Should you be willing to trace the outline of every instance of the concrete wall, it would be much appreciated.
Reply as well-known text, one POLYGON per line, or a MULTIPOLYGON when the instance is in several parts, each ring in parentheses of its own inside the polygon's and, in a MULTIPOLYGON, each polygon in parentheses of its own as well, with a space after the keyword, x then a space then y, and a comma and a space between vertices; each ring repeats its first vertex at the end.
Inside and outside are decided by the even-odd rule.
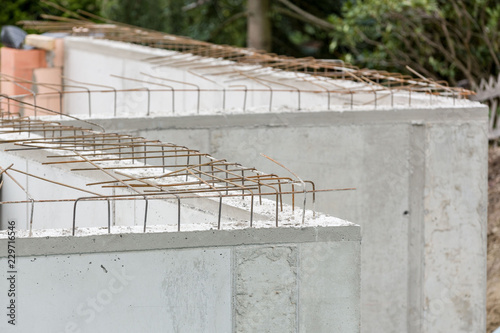
MULTIPOLYGON (((13 171, 7 173, 16 180, 18 184, 4 174, 4 184, 0 191, 0 200, 5 202, 30 200, 19 184, 36 200, 57 200, 48 202, 38 202, 34 204, 32 229, 72 229, 75 202, 71 200, 83 197, 95 197, 95 195, 48 182, 13 171)), ((29 150, 12 152, 0 151, 0 167, 5 168, 12 164, 15 169, 63 184, 105 195, 117 195, 136 194, 127 190, 104 188, 100 186, 88 186, 86 184, 113 179, 100 172, 71 171, 70 169, 83 164, 44 165, 43 163, 55 159, 46 159, 46 155, 57 155, 57 151, 29 150)), ((181 199, 181 229, 192 221, 196 221, 206 229, 217 227, 219 199, 215 198, 181 199)), ((144 225, 145 207, 145 200, 110 200, 110 210, 111 226, 140 226, 144 225)), ((77 205, 76 216, 76 227, 108 227, 108 206, 106 201, 80 200, 77 205)), ((161 225, 178 226, 178 200, 152 200, 148 201, 147 226, 161 225)), ((32 203, 13 203, 0 205, 0 230, 7 228, 7 219, 17 219, 19 229, 29 229, 32 205, 32 203)), ((223 202, 221 225, 231 224, 241 221, 248 222, 250 214, 248 209, 223 202)), ((253 216, 255 221, 272 221, 273 217, 256 212, 253 216)), ((13 145, 3 144, 2 149, 14 148, 13 145)))
POLYGON ((318 196, 317 209, 361 224, 363 233, 362 256, 362 332, 468 332, 485 330, 487 168, 487 108, 472 103, 469 108, 406 109, 387 111, 332 112, 213 116, 102 120, 98 122, 108 129, 176 143, 209 152, 215 157, 236 160, 247 166, 255 166, 261 170, 283 174, 284 170, 258 155, 263 153, 276 159, 305 179, 313 180, 321 188, 356 187, 356 191, 324 193, 318 196))
MULTIPOLYGON (((294 110, 298 109, 309 110, 339 110, 386 109, 396 107, 428 107, 432 105, 450 105, 451 99, 429 94, 410 93, 406 90, 375 90, 366 84, 347 80, 335 80, 283 71, 274 71, 247 64, 236 64, 226 60, 198 57, 187 54, 120 42, 80 37, 68 37, 64 39, 65 51, 64 66, 65 90, 74 92, 66 95, 64 102, 66 112, 70 114, 112 116, 115 111, 114 94, 111 89, 126 90, 116 94, 116 115, 145 116, 148 112, 159 115, 209 114, 235 112, 262 112, 294 110), (91 93, 90 99, 85 89, 107 91, 91 93), (162 78, 174 81, 167 81, 145 75, 143 73, 162 78), (125 77, 133 80, 126 80, 120 77, 125 77)), ((463 100, 457 100, 452 103, 462 104, 463 100)))
MULTIPOLYGON (((244 332, 359 332, 360 228, 355 225, 308 228, 249 229, 230 231, 211 231, 112 235, 79 237, 22 238, 16 240, 17 269, 16 282, 17 325, 13 327, 7 323, 6 315, 0 322, 1 332, 244 332)), ((9 274, 2 268, 0 283, 2 305, 8 304, 9 274)), ((1 263, 6 265, 7 241, 4 237, 0 242, 1 263)))

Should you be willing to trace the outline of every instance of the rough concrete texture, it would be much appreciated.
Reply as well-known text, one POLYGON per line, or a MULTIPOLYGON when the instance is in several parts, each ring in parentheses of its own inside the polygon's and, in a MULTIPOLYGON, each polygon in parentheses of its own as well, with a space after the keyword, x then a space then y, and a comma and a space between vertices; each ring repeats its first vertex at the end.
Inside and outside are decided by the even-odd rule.
POLYGON ((299 288, 300 292, 299 305, 299 332, 357 332, 361 329, 355 324, 360 315, 357 302, 350 296, 353 291, 345 288, 335 288, 347 281, 355 279, 360 269, 360 261, 347 261, 343 259, 350 251, 355 251, 359 244, 351 242, 347 245, 343 246, 333 242, 319 242, 315 243, 300 244, 299 266, 299 288), (344 308, 338 307, 334 304, 343 304, 344 308), (345 311, 346 308, 354 311, 345 311))
MULTIPOLYGON (((100 254, 23 257, 18 259, 17 300, 18 323, 13 330, 3 319, 0 324, 2 332, 180 332, 231 332, 231 301, 230 254, 228 249, 193 249, 193 250, 126 252, 100 254)), ((6 278, 3 272, 1 286, 3 290, 7 290, 6 278)), ((8 301, 6 295, 1 296, 4 305, 8 301)))
POLYGON ((100 124, 109 129, 135 133, 150 139, 161 139, 208 151, 217 158, 229 158, 267 172, 283 173, 283 169, 260 156, 261 152, 281 162, 303 178, 313 180, 322 188, 356 187, 355 191, 318 194, 317 209, 360 224, 363 230, 361 291, 363 332, 468 332, 485 330, 486 244, 487 164, 487 106, 466 108, 410 109, 383 111, 276 113, 253 115, 239 115, 100 120, 100 124))
MULTIPOLYGON (((17 303, 18 325, 12 331, 5 320, 0 321, 0 331, 29 332, 276 332, 359 332, 360 233, 359 226, 293 229, 257 229, 149 234, 108 235, 71 238, 67 237, 25 238, 18 240, 17 277, 17 303)), ((7 239, 0 241, 0 257, 6 258, 7 239)), ((0 276, 0 289, 7 290, 6 270, 0 276)), ((8 302, 6 292, 0 295, 1 304, 8 302)))
POLYGON ((487 218, 487 163, 487 147, 485 138, 486 134, 483 124, 473 123, 461 123, 445 127, 431 124, 426 130, 427 148, 425 158, 426 168, 433 177, 426 177, 426 186, 424 192, 424 226, 425 247, 423 251, 425 264, 423 273, 426 278, 422 281, 424 292, 424 319, 422 328, 425 332, 435 331, 443 332, 451 328, 442 321, 443 316, 451 316, 457 319, 452 328, 459 332, 473 331, 482 332, 486 330, 485 296, 487 227, 485 222, 487 218))
POLYGON ((239 249, 235 251, 236 261, 235 284, 235 332, 296 332, 296 317, 298 302, 297 278, 298 252, 296 246, 282 247, 268 247, 239 249))

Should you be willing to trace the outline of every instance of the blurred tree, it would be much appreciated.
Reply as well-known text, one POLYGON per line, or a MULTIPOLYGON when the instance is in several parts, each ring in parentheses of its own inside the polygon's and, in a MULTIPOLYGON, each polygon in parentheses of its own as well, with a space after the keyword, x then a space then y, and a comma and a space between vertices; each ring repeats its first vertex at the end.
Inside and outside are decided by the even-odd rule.
POLYGON ((303 0, 294 0, 293 4, 287 0, 272 1, 266 0, 160 0, 153 1, 136 0, 102 0, 102 14, 109 19, 175 34, 188 36, 197 39, 222 44, 227 44, 239 46, 249 46, 277 53, 295 56, 315 56, 321 58, 328 58, 332 56, 329 50, 331 37, 323 27, 317 26, 319 21, 328 24, 332 30, 331 24, 325 21, 331 14, 340 15, 344 0, 331 1, 327 0, 321 0, 310 2, 303 0))
MULTIPOLYGON (((55 0, 58 4, 72 11, 80 9, 122 22, 220 44, 246 46, 248 41, 252 46, 280 54, 285 54, 298 57, 311 56, 318 58, 339 58, 359 66, 407 73, 407 65, 426 76, 438 79, 444 79, 454 84, 465 79, 468 83, 473 84, 500 70, 499 47, 500 2, 495 0, 406 0, 402 1, 384 0, 320 0, 314 1, 298 0, 115 0, 55 0)), ((0 25, 13 24, 20 20, 39 19, 41 13, 60 15, 59 11, 36 0, 12 0, 4 2, 0 14, 0 25)))
POLYGON ((167 1, 163 0, 157 0, 153 1, 147 0, 104 0, 102 4, 102 15, 107 18, 120 22, 131 24, 145 28, 161 31, 166 31, 169 27, 166 21, 166 17, 168 13, 167 1))
POLYGON ((406 72, 405 66, 409 66, 426 76, 438 79, 444 79, 455 85, 460 81, 466 80, 471 86, 492 74, 497 75, 500 69, 499 54, 499 44, 500 2, 493 0, 410 0, 402 1, 380 0, 367 0, 363 1, 349 0, 343 7, 342 15, 331 15, 330 20, 336 28, 332 34, 331 51, 341 47, 349 52, 344 53, 343 59, 364 66, 406 72))
MULTIPOLYGON (((102 2, 104 0, 57 0, 56 3, 70 11, 75 12, 80 9, 97 15, 100 14, 102 2)), ((43 7, 45 12, 49 12, 57 16, 57 10, 45 4, 43 7)), ((63 14, 64 16, 68 16, 68 14, 63 14)))
MULTIPOLYGON (((339 58, 359 66, 408 73, 406 65, 428 77, 446 80, 453 84, 466 80, 465 85, 472 85, 492 74, 496 75, 500 69, 499 52, 499 42, 500 2, 495 0, 341 0, 335 1, 321 0, 312 2, 303 0, 280 0, 269 3, 267 15, 271 22, 272 42, 271 52, 301 57, 312 56, 319 58, 339 58)), ((243 0, 198 0, 185 6, 183 10, 188 16, 202 18, 203 31, 210 33, 202 40, 244 46, 245 37, 244 32, 245 19, 252 10, 251 2, 261 3, 262 0, 248 0, 248 8, 243 0)))
MULTIPOLYGON (((61 14, 61 11, 38 0, 11 0, 2 2, 2 9, 0 12, 0 26, 7 25, 16 25, 16 23, 22 20, 33 20, 40 19, 42 14, 62 15, 61 14)), ((63 7, 71 11, 75 11, 78 9, 82 9, 95 14, 99 14, 100 12, 101 0, 60 0, 56 2, 63 7)), ((67 16, 67 14, 62 14, 63 15, 67 16)))
POLYGON ((270 9, 270 4, 269 0, 247 0, 247 47, 264 50, 270 52, 272 43, 271 20, 269 13, 270 9))
MULTIPOLYGON (((2 10, 0 10, 0 27, 7 25, 16 25, 19 21, 26 20, 36 20, 41 19, 41 14, 62 15, 61 11, 38 0, 11 0, 2 2, 2 10)), ((82 9, 92 13, 97 14, 100 12, 100 0, 61 0, 58 4, 72 11, 76 11, 78 9, 82 9)), ((27 30, 28 33, 36 33, 36 31, 27 30)), ((69 16, 66 14, 62 14, 64 16, 69 16)))
POLYGON ((298 57, 311 56, 318 58, 340 58, 343 51, 341 47, 332 52, 329 48, 331 40, 331 34, 335 27, 328 21, 330 16, 341 16, 343 4, 347 0, 338 0, 334 1, 328 0, 309 1, 303 0, 279 0, 274 2, 271 9, 273 32, 273 52, 290 55, 298 57))
POLYGON ((16 1, 6 1, 2 3, 2 9, 0 12, 0 26, 9 25, 15 25, 18 21, 23 20, 29 20, 38 19, 43 11, 38 1, 26 0, 18 0, 16 1))

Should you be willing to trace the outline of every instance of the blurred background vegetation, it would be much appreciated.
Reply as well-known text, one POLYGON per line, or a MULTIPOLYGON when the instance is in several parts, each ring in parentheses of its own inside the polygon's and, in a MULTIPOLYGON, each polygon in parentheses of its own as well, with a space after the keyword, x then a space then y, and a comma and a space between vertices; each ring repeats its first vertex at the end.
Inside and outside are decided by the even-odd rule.
MULTIPOLYGON (((449 82, 453 85, 472 86, 490 75, 497 75, 500 68, 499 51, 499 36, 500 2, 495 0, 326 0, 307 1, 303 0, 76 0, 55 0, 58 4, 72 11, 79 9, 113 20, 174 34, 182 35, 212 43, 246 46, 251 24, 270 25, 267 29, 258 30, 258 36, 270 41, 263 46, 270 52, 298 57, 311 56, 322 59, 341 59, 356 66, 403 73, 408 73, 406 65, 428 77, 449 82), (256 15, 261 20, 251 21, 256 15)), ((60 11, 36 0, 10 0, 2 3, 0 14, 0 25, 14 24, 21 20, 40 19, 40 14, 61 15, 60 11)))

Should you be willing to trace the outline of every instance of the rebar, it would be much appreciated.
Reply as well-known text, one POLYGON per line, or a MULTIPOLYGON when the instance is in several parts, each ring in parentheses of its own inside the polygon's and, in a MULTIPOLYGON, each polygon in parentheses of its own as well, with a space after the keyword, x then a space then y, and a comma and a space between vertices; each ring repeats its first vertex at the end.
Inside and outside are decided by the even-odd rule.
MULTIPOLYGON (((133 193, 109 195, 43 177, 39 175, 16 169, 11 165, 5 169, 0 168, 0 173, 11 177, 10 172, 16 172, 56 186, 65 187, 85 193, 88 196, 72 197, 64 197, 55 199, 31 196, 22 185, 13 179, 15 184, 27 194, 28 200, 5 200, 1 204, 10 204, 31 203, 30 230, 33 224, 33 213, 35 204, 42 203, 73 202, 73 236, 76 231, 76 216, 78 201, 107 201, 108 208, 107 229, 111 234, 111 202, 118 200, 136 200, 140 199, 145 201, 143 231, 146 232, 149 207, 149 200, 166 200, 175 199, 177 203, 177 229, 181 231, 181 200, 197 198, 216 198, 218 202, 216 229, 222 228, 222 206, 225 198, 236 197, 250 197, 249 210, 249 225, 253 227, 255 195, 262 204, 262 198, 272 196, 275 207, 275 226, 279 226, 279 208, 282 204, 282 196, 291 196, 293 203, 294 194, 313 195, 313 205, 316 193, 327 191, 316 189, 313 182, 303 181, 295 174, 303 189, 296 189, 297 181, 288 177, 280 177, 274 174, 268 174, 221 159, 216 159, 209 155, 183 146, 155 141, 129 135, 101 132, 88 127, 76 127, 55 122, 25 117, 0 117, 0 144, 16 146, 5 151, 20 150, 50 150, 42 164, 63 166, 80 163, 82 167, 72 168, 67 172, 82 171, 94 171, 111 178, 110 180, 87 182, 85 186, 92 186, 101 188, 128 189, 133 193), (16 139, 2 136, 16 134, 16 139), (306 183, 311 184, 311 191, 305 187, 306 183)), ((304 220, 305 204, 304 200, 302 221, 304 220)))

